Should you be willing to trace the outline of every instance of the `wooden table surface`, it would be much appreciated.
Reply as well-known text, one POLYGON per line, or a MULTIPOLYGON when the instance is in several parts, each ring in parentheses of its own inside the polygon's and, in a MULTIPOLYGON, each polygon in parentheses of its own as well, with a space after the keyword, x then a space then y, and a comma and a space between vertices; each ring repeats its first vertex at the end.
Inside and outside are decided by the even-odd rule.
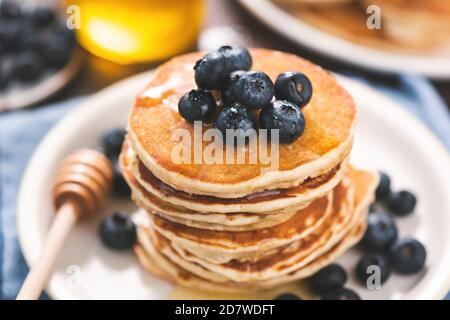
MULTIPOLYGON (((358 69, 350 65, 336 61, 320 55, 289 41, 268 28, 243 9, 235 0, 208 0, 209 4, 209 10, 205 22, 205 29, 217 25, 225 25, 242 28, 249 36, 250 42, 247 46, 272 48, 295 53, 304 57, 330 70, 338 72, 348 71, 361 74, 369 78, 374 81, 379 81, 391 83, 396 82, 394 77, 378 74, 362 69, 358 69)), ((93 93, 119 80, 130 76, 136 73, 155 67, 157 64, 152 65, 124 66, 115 64, 89 55, 86 63, 80 73, 69 86, 65 88, 62 92, 52 99, 53 101, 65 99, 76 95, 93 93)), ((450 81, 432 81, 434 85, 446 102, 450 111, 450 81)))

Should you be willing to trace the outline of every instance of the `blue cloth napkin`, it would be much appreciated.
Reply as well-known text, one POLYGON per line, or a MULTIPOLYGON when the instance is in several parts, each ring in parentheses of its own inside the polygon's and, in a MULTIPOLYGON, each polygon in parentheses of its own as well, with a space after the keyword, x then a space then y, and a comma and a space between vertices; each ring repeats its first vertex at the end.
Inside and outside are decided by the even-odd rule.
MULTIPOLYGON (((11 299, 15 298, 27 272, 27 268, 19 247, 16 228, 16 198, 23 171, 33 151, 47 131, 63 116, 81 101, 80 97, 62 103, 41 107, 37 109, 26 110, 10 113, 0 114, 0 299, 11 299)), ((385 93, 393 98, 423 121, 441 140, 450 150, 450 120, 447 108, 442 100, 434 90, 429 82, 422 77, 410 76, 400 76, 394 88, 378 83, 374 83, 364 80, 377 89, 385 93)))
POLYGON ((14 299, 24 279, 28 269, 19 247, 16 225, 16 199, 22 175, 31 156, 39 142, 53 125, 75 106, 79 103, 80 97, 68 101, 39 108, 0 114, 0 299, 14 299))

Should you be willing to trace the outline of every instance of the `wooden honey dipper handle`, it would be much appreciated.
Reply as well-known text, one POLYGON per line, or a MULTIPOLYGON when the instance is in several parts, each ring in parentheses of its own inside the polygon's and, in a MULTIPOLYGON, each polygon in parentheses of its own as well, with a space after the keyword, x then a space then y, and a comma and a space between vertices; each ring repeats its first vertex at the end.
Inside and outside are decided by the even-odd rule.
POLYGON ((43 288, 47 282, 57 259, 71 230, 80 218, 96 213, 105 201, 111 186, 113 177, 113 170, 110 162, 104 155, 94 150, 82 149, 72 154, 64 160, 57 174, 53 189, 53 199, 57 212, 46 238, 43 249, 38 259, 31 269, 17 297, 18 300, 25 300, 38 299, 43 288))

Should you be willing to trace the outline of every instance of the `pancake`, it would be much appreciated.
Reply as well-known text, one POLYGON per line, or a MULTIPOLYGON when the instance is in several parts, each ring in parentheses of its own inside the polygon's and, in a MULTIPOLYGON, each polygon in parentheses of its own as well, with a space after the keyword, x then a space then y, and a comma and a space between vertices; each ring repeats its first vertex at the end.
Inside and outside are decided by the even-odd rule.
MULTIPOLYGON (((285 283, 309 277, 325 266, 333 262, 347 250, 361 240, 365 230, 365 222, 352 229, 340 242, 323 255, 297 271, 287 275, 275 282, 273 280, 254 283, 239 283, 231 281, 226 282, 222 280, 215 282, 196 275, 180 267, 169 260, 156 249, 151 241, 148 242, 148 248, 144 249, 143 245, 138 243, 135 247, 136 254, 141 264, 148 272, 165 279, 176 285, 180 285, 187 288, 210 292, 241 293, 249 293, 261 290, 270 289, 281 285, 285 283)), ((203 276, 212 274, 205 269, 203 276)))
POLYGON ((365 4, 378 5, 381 9, 383 22, 388 36, 399 43, 411 46, 441 46, 450 44, 450 1, 433 0, 364 0, 365 4))
POLYGON ((165 202, 194 211, 206 213, 235 213, 239 212, 266 213, 271 213, 277 210, 289 208, 299 208, 306 207, 310 202, 327 194, 341 181, 347 166, 347 159, 345 159, 329 172, 314 178, 306 180, 298 186, 286 189, 280 189, 264 191, 239 198, 221 198, 205 195, 197 195, 174 189, 162 182, 140 162, 130 147, 129 151, 130 157, 129 161, 132 174, 143 188, 157 198, 165 202))
POLYGON ((333 5, 337 5, 345 3, 354 2, 358 0, 273 0, 273 2, 283 4, 299 4, 316 6, 328 5, 326 6, 333 5))
POLYGON ((151 226, 162 235, 173 243, 195 254, 204 257, 208 257, 207 260, 212 261, 226 262, 222 260, 240 259, 260 256, 262 252, 268 251, 288 244, 294 241, 305 237, 319 227, 326 218, 330 215, 333 208, 332 193, 329 196, 315 201, 306 208, 301 210, 288 220, 272 227, 262 229, 236 232, 222 231, 224 232, 198 229, 177 224, 155 216, 151 217, 151 226))
POLYGON ((398 16, 395 10, 389 10, 386 4, 396 2, 391 0, 377 1, 368 0, 364 3, 360 1, 334 6, 306 6, 290 3, 280 5, 285 11, 302 21, 311 25, 325 32, 368 47, 395 52, 425 54, 431 53, 436 54, 449 54, 445 50, 448 45, 448 32, 436 32, 436 28, 445 29, 443 25, 435 28, 432 24, 428 24, 421 18, 422 12, 413 12, 409 9, 401 10, 405 17, 398 16), (367 21, 368 15, 366 11, 368 6, 380 4, 381 9, 381 29, 367 29, 367 21), (418 20, 423 21, 417 24, 418 20))
MULTIPOLYGON (((265 49, 252 49, 253 69, 265 71, 273 80, 284 71, 300 71, 306 74, 312 82, 314 93, 308 105, 302 109, 305 117, 306 127, 302 137, 289 145, 279 144, 279 168, 271 168, 260 159, 254 164, 250 163, 249 149, 246 145, 243 150, 235 150, 234 155, 239 151, 245 154, 245 164, 234 164, 178 163, 173 161, 172 152, 179 143, 172 135, 178 129, 187 130, 194 144, 194 129, 192 124, 186 122, 177 112, 177 104, 183 94, 196 87, 194 79, 193 64, 201 57, 203 53, 193 53, 177 57, 159 67, 147 87, 138 97, 131 111, 129 121, 129 132, 132 148, 136 153, 139 161, 133 165, 133 173, 141 184, 149 191, 170 203, 199 211, 204 209, 192 207, 189 203, 181 204, 161 196, 144 183, 142 177, 137 177, 139 162, 158 180, 176 190, 190 194, 207 195, 219 198, 238 198, 264 191, 297 187, 308 178, 313 178, 336 169, 348 155, 352 147, 354 122, 356 118, 356 109, 353 99, 336 81, 332 75, 319 67, 294 55, 265 49)), ((219 212, 258 211, 256 207, 252 209, 225 209, 219 212)), ((201 145, 203 151, 211 143, 202 141, 201 145)), ((201 130, 205 131, 210 127, 204 126, 201 130)), ((274 150, 269 145, 268 150, 274 150)))
POLYGON ((219 271, 219 267, 214 268, 198 261, 190 262, 182 256, 167 250, 170 242, 162 237, 155 237, 155 233, 151 232, 153 236, 149 239, 146 232, 142 233, 142 228, 139 233, 140 245, 146 248, 145 251, 152 251, 152 243, 157 243, 163 256, 163 259, 171 263, 181 270, 186 270, 192 275, 201 279, 206 279, 211 282, 219 283, 226 286, 243 282, 262 288, 268 288, 309 276, 344 252, 350 246, 355 244, 363 236, 368 207, 373 198, 373 193, 377 180, 375 175, 361 171, 355 172, 356 188, 354 213, 350 223, 343 228, 334 228, 340 235, 334 238, 336 240, 324 242, 319 249, 313 250, 314 254, 302 254, 298 251, 280 257, 279 253, 274 256, 253 262, 247 262, 239 266, 235 263, 229 264, 227 272, 219 271), (240 270, 240 278, 236 275, 240 270))
MULTIPOLYGON (((287 208, 263 214, 245 213, 230 213, 226 214, 208 213, 201 213, 180 207, 174 206, 158 198, 147 191, 141 186, 128 169, 128 162, 125 151, 120 155, 120 160, 123 171, 123 175, 132 191, 132 198, 139 206, 145 209, 149 212, 160 216, 171 221, 197 228, 213 230, 228 231, 235 231, 252 230, 270 227, 283 222, 290 218, 298 212, 299 208, 287 208)), ((124 149, 128 148, 126 140, 124 144, 124 149)))
MULTIPOLYGON (((354 210, 346 205, 335 205, 333 213, 325 223, 311 235, 282 248, 267 256, 260 254, 255 261, 229 261, 228 263, 216 264, 205 261, 204 259, 185 251, 163 236, 159 236, 152 231, 149 233, 142 229, 139 234, 140 242, 144 244, 149 241, 163 243, 161 251, 169 260, 183 268, 202 277, 206 277, 210 274, 209 280, 217 282, 218 274, 222 276, 221 281, 229 280, 240 282, 262 281, 279 277, 299 269, 306 265, 334 246, 346 234, 354 227, 365 221, 368 207, 373 199, 372 194, 375 187, 376 178, 363 172, 356 172, 358 182, 355 182, 360 190, 355 196, 350 195, 355 206, 354 210), (147 236, 150 235, 151 241, 147 236)), ((347 190, 343 189, 336 191, 336 198, 346 195, 347 190)))
MULTIPOLYGON (((245 213, 201 213, 181 207, 172 205, 158 198, 150 193, 142 187, 130 172, 126 152, 122 152, 120 159, 124 177, 132 191, 132 199, 141 207, 168 220, 189 226, 204 229, 228 231, 235 231, 252 230, 270 227, 283 222, 295 215, 299 209, 297 208, 287 208, 263 214, 245 213)), ((126 140, 124 144, 124 149, 128 148, 126 140)))

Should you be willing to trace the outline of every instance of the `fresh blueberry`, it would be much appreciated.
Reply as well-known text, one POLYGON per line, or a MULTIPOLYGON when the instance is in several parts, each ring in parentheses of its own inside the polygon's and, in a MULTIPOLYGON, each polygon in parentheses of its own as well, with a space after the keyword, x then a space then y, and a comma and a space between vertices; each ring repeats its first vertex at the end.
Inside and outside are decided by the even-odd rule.
POLYGON ((292 143, 303 134, 305 127, 305 120, 302 111, 297 106, 290 102, 277 100, 272 103, 261 111, 259 118, 259 123, 261 128, 270 130, 271 129, 279 130, 279 141, 282 143, 292 143))
POLYGON ((418 241, 414 239, 410 238, 406 238, 398 241, 391 248, 390 253, 390 257, 392 264, 393 269, 398 272, 404 274, 410 274, 415 273, 419 271, 424 267, 427 255, 425 247, 418 241))
POLYGON ((221 97, 222 103, 224 106, 228 106, 232 104, 237 101, 236 95, 234 91, 234 87, 239 79, 246 73, 246 71, 240 70, 231 73, 225 83, 224 87, 221 92, 221 97))
POLYGON ((30 51, 28 52, 21 53, 13 60, 12 72, 11 72, 14 77, 20 81, 27 82, 31 82, 37 80, 40 76, 42 74, 43 70, 42 62, 38 54, 30 51))
POLYGON ((192 90, 181 97, 178 104, 178 109, 181 116, 189 122, 199 121, 210 122, 213 118, 216 112, 217 106, 216 102, 213 96, 210 92, 206 91, 199 89, 201 90, 192 90))
POLYGON ((310 282, 312 288, 317 292, 322 293, 327 292, 340 287, 343 287, 347 279, 347 275, 344 269, 340 265, 336 264, 330 264, 319 271, 311 277, 310 282))
POLYGON ((369 267, 373 266, 378 267, 380 272, 379 277, 380 284, 384 283, 389 277, 391 273, 391 267, 387 259, 385 259, 382 255, 378 254, 368 254, 361 258, 356 267, 355 272, 357 277, 361 284, 365 286, 367 285, 367 280, 373 275, 377 273, 369 267))
POLYGON ((38 32, 34 26, 28 24, 24 24, 19 35, 16 46, 19 51, 32 51, 37 53, 41 53, 43 49, 43 39, 42 35, 38 32))
POLYGON ((115 129, 108 130, 102 137, 101 141, 101 145, 107 157, 112 161, 118 158, 121 151, 123 142, 126 134, 126 130, 122 128, 113 128, 115 129))
POLYGON ((401 191, 393 193, 389 196, 387 202, 387 206, 395 215, 400 216, 405 216, 413 212, 417 203, 417 199, 416 199, 415 195, 408 191, 401 191))
POLYGON ((35 8, 30 12, 29 13, 28 17, 33 23, 33 24, 39 27, 45 27, 52 23, 55 20, 56 16, 54 12, 50 9, 42 6, 40 6, 35 8))
POLYGON ((285 72, 279 75, 275 83, 275 95, 276 99, 281 100, 286 100, 291 102, 301 108, 307 105, 312 97, 313 89, 312 85, 308 77, 302 73, 298 72, 285 72))
POLYGON ((20 38, 21 33, 23 28, 21 23, 15 21, 11 22, 7 21, 0 21, 0 49, 4 52, 8 52, 12 51, 16 48, 20 38))
POLYGON ((303 300, 300 297, 292 293, 282 293, 274 298, 273 300, 303 300))
POLYGON ((267 106, 271 101, 273 97, 274 91, 274 86, 272 81, 268 75, 263 72, 255 71, 250 71, 243 75, 239 79, 234 87, 234 90, 237 100, 241 103, 246 106, 254 109, 267 106))
POLYGON ((220 89, 223 85, 226 80, 229 73, 227 69, 226 61, 225 56, 217 51, 212 51, 206 55, 201 59, 197 61, 194 67, 195 73, 195 80, 198 87, 203 89, 208 90, 220 89))
POLYGON ((378 201, 382 201, 387 199, 391 193, 391 182, 390 178, 386 173, 382 172, 379 173, 379 178, 380 178, 378 186, 376 190, 376 200, 378 201))
POLYGON ((379 252, 381 253, 388 249, 397 239, 398 235, 398 231, 395 222, 391 217, 384 213, 374 212, 368 216, 368 223, 367 228, 361 243, 364 248, 365 249, 370 252, 379 252))
POLYGON ((360 296, 352 290, 347 288, 338 288, 324 294, 321 298, 323 299, 321 300, 361 300, 360 296))
POLYGON ((103 244, 109 248, 116 250, 124 250, 131 249, 136 242, 136 227, 128 214, 121 212, 117 212, 103 219, 100 228, 100 236, 103 244))
POLYGON ((44 44, 42 45, 43 49, 42 48, 43 53, 42 55, 45 62, 50 68, 59 69, 65 66, 69 61, 72 53, 72 49, 67 43, 67 39, 60 35, 53 35, 46 39, 44 44))
POLYGON ((20 17, 21 13, 21 9, 19 3, 18 5, 18 1, 8 0, 2 0, 4 1, 0 1, 0 17, 10 19, 14 19, 20 17))
POLYGON ((369 207, 369 213, 373 213, 376 212, 377 208, 376 209, 376 204, 372 203, 369 207))
POLYGON ((120 197, 129 198, 131 194, 131 190, 125 179, 121 170, 120 164, 118 160, 114 161, 113 162, 114 175, 113 184, 113 193, 118 196, 120 197))
MULTIPOLYGON (((8 85, 9 81, 9 79, 5 71, 2 71, 1 67, 0 70, 0 91, 4 90, 8 85)), ((1 56, 0 59, 1 61, 1 56)))
POLYGON ((227 65, 228 73, 239 70, 245 70, 247 71, 251 69, 252 63, 252 59, 248 49, 242 47, 236 46, 231 46, 227 45, 219 48, 218 52, 224 55, 227 65))
POLYGON ((225 139, 227 138, 226 131, 230 129, 235 130, 242 129, 244 134, 248 130, 252 129, 256 129, 256 120, 253 114, 244 106, 238 103, 235 103, 230 106, 223 109, 219 114, 216 120, 215 127, 217 129, 221 132, 224 138, 227 142, 232 142, 225 139))

